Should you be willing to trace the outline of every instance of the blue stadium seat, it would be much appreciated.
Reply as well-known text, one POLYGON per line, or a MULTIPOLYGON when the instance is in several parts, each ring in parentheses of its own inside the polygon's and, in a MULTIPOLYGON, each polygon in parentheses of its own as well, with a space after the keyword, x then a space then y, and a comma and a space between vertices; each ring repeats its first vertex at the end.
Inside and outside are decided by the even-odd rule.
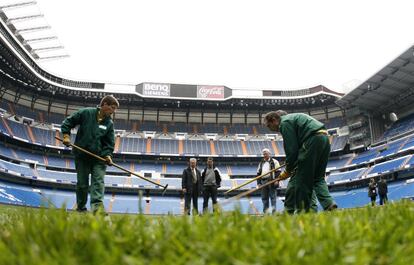
POLYGON ((375 174, 385 173, 398 170, 399 169, 403 166, 404 162, 409 158, 411 158, 411 154, 410 156, 406 156, 402 157, 392 160, 374 165, 368 173, 368 176, 375 174))
POLYGON ((341 182, 354 180, 359 178, 365 173, 367 168, 361 168, 355 170, 343 172, 338 172, 332 173, 328 176, 327 181, 328 184, 332 184, 341 182))

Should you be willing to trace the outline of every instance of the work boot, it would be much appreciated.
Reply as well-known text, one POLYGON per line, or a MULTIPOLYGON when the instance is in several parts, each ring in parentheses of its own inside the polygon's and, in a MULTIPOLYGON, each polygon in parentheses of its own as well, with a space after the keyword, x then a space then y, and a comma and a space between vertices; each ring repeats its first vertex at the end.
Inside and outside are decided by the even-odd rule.
POLYGON ((87 208, 76 208, 76 211, 80 213, 86 213, 87 212, 87 208))
POLYGON ((326 211, 333 211, 337 209, 338 207, 336 203, 331 204, 328 208, 327 206, 326 211))

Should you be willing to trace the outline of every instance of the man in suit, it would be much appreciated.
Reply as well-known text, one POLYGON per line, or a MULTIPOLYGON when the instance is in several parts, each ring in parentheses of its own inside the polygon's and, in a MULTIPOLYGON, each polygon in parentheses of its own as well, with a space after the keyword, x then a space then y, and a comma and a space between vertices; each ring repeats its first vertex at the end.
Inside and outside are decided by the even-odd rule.
POLYGON ((190 205, 192 199, 193 205, 193 215, 198 213, 198 198, 202 183, 201 179, 201 175, 200 171, 196 168, 197 164, 197 160, 195 158, 191 158, 189 167, 183 171, 182 180, 182 190, 184 194, 185 198, 185 202, 184 213, 190 216, 190 205))

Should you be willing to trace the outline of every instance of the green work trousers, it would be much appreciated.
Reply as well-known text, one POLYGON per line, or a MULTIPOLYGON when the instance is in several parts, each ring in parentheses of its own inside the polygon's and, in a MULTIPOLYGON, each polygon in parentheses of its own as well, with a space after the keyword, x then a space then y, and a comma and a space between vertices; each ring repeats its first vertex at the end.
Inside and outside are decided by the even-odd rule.
POLYGON ((104 210, 103 202, 104 196, 104 178, 106 170, 106 165, 99 161, 93 159, 83 158, 75 158, 75 164, 77 175, 76 197, 77 203, 77 210, 82 211, 86 210, 86 206, 88 194, 89 182, 89 175, 91 175, 90 190, 90 200, 91 210, 94 212, 98 211, 99 209, 104 210))
POLYGON ((334 203, 325 180, 325 173, 330 151, 330 145, 328 137, 322 134, 317 134, 309 137, 301 147, 298 156, 298 165, 295 175, 290 178, 286 191, 285 204, 285 210, 291 214, 304 211, 307 212, 311 209, 315 211, 317 210, 316 203, 316 198, 318 199, 324 209, 326 209, 334 203))

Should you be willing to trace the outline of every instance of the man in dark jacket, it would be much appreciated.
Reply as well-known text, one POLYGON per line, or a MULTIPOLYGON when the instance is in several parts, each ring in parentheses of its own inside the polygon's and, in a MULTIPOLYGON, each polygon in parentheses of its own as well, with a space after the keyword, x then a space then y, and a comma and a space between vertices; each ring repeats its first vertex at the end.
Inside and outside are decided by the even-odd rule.
POLYGON ((377 187, 374 178, 371 178, 369 183, 368 192, 368 196, 370 197, 371 201, 371 205, 374 206, 375 206, 376 202, 377 192, 377 187))
POLYGON ((312 197, 313 191, 324 209, 325 210, 331 210, 337 207, 330 194, 325 179, 326 168, 330 152, 330 145, 326 130, 323 124, 310 116, 302 113, 287 114, 285 111, 280 110, 267 113, 264 119, 265 125, 272 131, 280 132, 283 138, 284 144, 284 148, 286 155, 285 170, 280 174, 279 179, 285 179, 290 178, 286 191, 285 202, 285 210, 291 214, 304 211, 307 212, 313 208, 312 197))
POLYGON ((387 196, 388 190, 386 181, 384 177, 381 177, 379 182, 378 185, 378 192, 380 200, 380 205, 386 204, 388 202, 388 198, 387 196))
POLYGON ((198 197, 201 190, 202 183, 200 171, 196 168, 197 162, 196 158, 191 158, 189 167, 183 171, 182 180, 182 190, 184 194, 185 200, 185 205, 184 210, 185 214, 190 215, 190 205, 192 199, 193 205, 193 215, 198 213, 198 197))
MULTIPOLYGON (((81 109, 71 115, 64 120, 61 126, 61 131, 63 135, 63 144, 69 147, 71 130, 79 125, 75 140, 75 144, 99 156, 103 157, 108 165, 112 165, 112 154, 114 150, 115 139, 114 136, 114 128, 111 116, 119 106, 117 99, 109 94, 101 100, 100 107, 81 109)), ((75 164, 77 175, 76 195, 77 205, 77 211, 81 212, 86 211, 86 207, 89 184, 89 175, 91 175, 90 199, 91 209, 94 213, 100 209, 104 211, 103 203, 104 193, 104 178, 106 170, 106 164, 74 148, 75 164)))
POLYGON ((201 177, 202 175, 203 191, 203 213, 206 213, 208 210, 208 201, 210 197, 211 197, 213 205, 213 211, 217 210, 216 209, 217 199, 217 190, 219 186, 220 188, 221 182, 221 175, 219 169, 213 165, 213 159, 214 158, 210 157, 207 160, 207 166, 203 171, 201 177))

